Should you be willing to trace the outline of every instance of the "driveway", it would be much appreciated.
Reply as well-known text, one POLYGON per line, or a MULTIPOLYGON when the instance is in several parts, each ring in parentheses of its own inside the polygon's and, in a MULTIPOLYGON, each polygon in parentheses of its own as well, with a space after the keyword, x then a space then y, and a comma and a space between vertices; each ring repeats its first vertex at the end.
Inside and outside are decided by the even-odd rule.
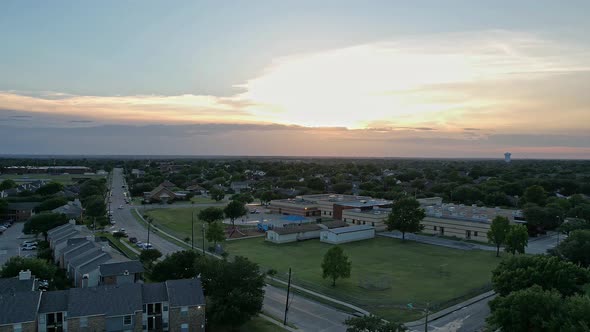
POLYGON ((22 242, 26 239, 33 238, 33 236, 23 234, 22 230, 24 223, 22 222, 15 222, 12 226, 7 229, 0 237, 0 266, 4 264, 9 258, 13 256, 26 255, 30 255, 36 258, 36 251, 21 251, 20 248, 22 242))

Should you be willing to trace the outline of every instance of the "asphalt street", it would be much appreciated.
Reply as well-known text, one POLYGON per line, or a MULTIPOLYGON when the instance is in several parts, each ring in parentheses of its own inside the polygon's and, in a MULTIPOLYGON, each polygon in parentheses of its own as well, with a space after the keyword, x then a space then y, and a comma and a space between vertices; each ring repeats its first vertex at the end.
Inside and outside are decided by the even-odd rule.
MULTIPOLYGON (((318 331, 333 332, 346 330, 343 322, 349 315, 333 308, 293 294, 288 314, 288 322, 305 331, 313 332, 318 331)), ((133 207, 125 203, 124 189, 122 187, 125 183, 121 169, 116 168, 113 170, 110 208, 116 222, 115 228, 124 228, 130 237, 136 237, 143 242, 147 242, 147 229, 137 221, 131 212, 133 207), (122 204, 123 208, 119 209, 122 204)), ((284 314, 286 298, 286 290, 268 285, 265 288, 265 295, 263 311, 276 318, 282 318, 284 314)), ((155 234, 150 233, 150 243, 165 255, 183 249, 175 244, 171 243, 155 234)))
POLYGON ((31 239, 34 237, 22 234, 22 230, 24 223, 22 222, 15 222, 12 226, 7 229, 4 233, 0 235, 0 266, 4 264, 9 258, 13 256, 23 255, 30 255, 34 257, 36 256, 36 250, 30 251, 25 251, 19 250, 22 242, 26 239, 31 239))

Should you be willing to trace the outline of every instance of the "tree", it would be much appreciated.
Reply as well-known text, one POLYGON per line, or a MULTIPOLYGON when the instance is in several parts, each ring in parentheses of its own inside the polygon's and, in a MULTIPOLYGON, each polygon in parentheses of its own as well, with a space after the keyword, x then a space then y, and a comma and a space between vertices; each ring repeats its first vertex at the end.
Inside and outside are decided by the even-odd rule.
POLYGON ((321 265, 323 272, 323 279, 328 278, 328 277, 332 279, 332 285, 334 288, 337 278, 349 278, 351 271, 351 262, 349 261, 342 248, 338 246, 334 246, 328 250, 324 256, 323 261, 321 265))
POLYGON ((210 224, 216 221, 223 220, 224 218, 224 213, 223 209, 215 207, 207 207, 199 212, 198 217, 201 220, 206 222, 210 224))
POLYGON ((527 203, 532 203, 536 204, 540 206, 544 206, 546 201, 547 194, 545 190, 542 186, 538 185, 532 185, 534 186, 527 187, 524 192, 523 197, 524 201, 527 203))
POLYGON ((219 222, 214 222, 210 223, 208 228, 206 232, 206 237, 207 241, 212 242, 216 245, 218 241, 219 242, 223 241, 225 238, 225 231, 223 225, 219 222))
POLYGON ((261 312, 264 298, 265 275, 260 270, 258 265, 241 256, 236 256, 233 263, 225 260, 201 259, 198 263, 207 299, 207 318, 214 326, 229 326, 233 328, 240 326, 261 312))
POLYGON ((17 187, 17 185, 15 181, 11 179, 7 179, 1 182, 0 183, 0 191, 3 190, 11 189, 17 187))
POLYGON ((270 191, 266 191, 262 193, 259 198, 262 204, 266 204, 273 200, 275 196, 274 192, 270 191))
POLYGON ((26 270, 30 270, 32 275, 38 278, 47 280, 51 282, 56 274, 57 268, 56 266, 42 259, 34 258, 27 258, 16 256, 10 258, 7 262, 5 262, 0 271, 0 277, 5 278, 9 278, 18 276, 20 271, 26 270))
POLYGON ((88 216, 95 217, 104 216, 106 213, 106 205, 104 200, 101 196, 95 195, 94 196, 90 196, 84 201, 84 205, 85 211, 88 216))
POLYGON ((146 249, 141 251, 139 258, 140 262, 145 266, 147 270, 151 270, 153 266, 153 262, 154 262, 162 256, 162 254, 159 250, 155 249, 146 249))
POLYGON ((231 220, 233 226, 235 227, 235 219, 236 219, 247 214, 248 212, 243 202, 237 201, 232 201, 224 208, 224 212, 225 216, 231 220))
POLYGON ((569 237, 560 243, 552 252, 552 253, 565 258, 569 261, 586 267, 590 267, 590 230, 576 230, 571 233, 569 237))
POLYGON ((64 187, 63 184, 56 182, 50 182, 40 187, 36 192, 38 194, 43 196, 47 196, 55 194, 63 190, 64 187))
POLYGON ((4 210, 6 210, 8 206, 8 202, 4 201, 6 200, 0 199, 0 213, 4 212, 4 210))
POLYGON ((528 244, 528 231, 526 227, 522 225, 511 225, 508 232, 506 236, 506 245, 505 249, 506 251, 515 255, 517 252, 523 254, 525 253, 525 248, 528 244))
POLYGON ((412 198, 403 198, 398 200, 393 204, 392 211, 386 222, 389 230, 399 230, 402 234, 402 240, 405 240, 405 232, 417 232, 423 229, 423 226, 420 222, 425 218, 425 213, 418 201, 412 198))
POLYGON ((216 187, 214 187, 209 190, 210 197, 216 201, 221 201, 225 196, 225 195, 224 191, 216 187))
POLYGON ((589 331, 590 323, 590 296, 586 295, 577 295, 566 298, 562 307, 562 312, 566 313, 564 321, 562 324, 562 331, 589 331))
POLYGON ((345 320, 344 324, 348 326, 346 332, 403 332, 409 330, 402 323, 392 322, 387 322, 383 321, 380 317, 372 315, 368 315, 360 317, 350 317, 345 320))
POLYGON ((568 218, 565 222, 561 224, 558 230, 563 233, 569 235, 571 231, 572 232, 576 230, 585 230, 590 229, 590 221, 579 218, 568 218))
POLYGON ((324 191, 325 189, 325 182, 321 178, 313 177, 307 181, 307 187, 313 190, 318 191, 324 191))
POLYGON ((555 290, 545 290, 541 287, 536 285, 529 288, 513 292, 505 296, 500 296, 492 300, 489 304, 491 311, 491 315, 487 320, 494 330, 511 331, 560 331, 560 312, 562 312, 562 301, 561 294, 555 290))
POLYGON ((62 197, 53 197, 55 198, 50 198, 40 203, 35 209, 36 212, 47 211, 52 210, 59 207, 67 204, 67 199, 62 197))
POLYGON ((241 193, 237 194, 234 194, 231 198, 231 200, 234 200, 243 202, 244 204, 251 203, 255 200, 254 199, 253 196, 249 193, 241 193))
POLYGON ((172 279, 179 279, 194 278, 198 273, 196 265, 196 260, 199 255, 193 251, 179 251, 166 256, 162 261, 154 265, 150 275, 150 279, 156 282, 161 282, 172 279))
POLYGON ((500 295, 504 296, 512 292, 528 288, 534 285, 538 285, 545 289, 555 289, 565 296, 569 296, 574 294, 583 292, 583 285, 590 282, 590 272, 586 269, 569 262, 560 260, 556 257, 537 255, 535 256, 513 256, 503 260, 492 272, 492 282, 494 290, 500 295))
POLYGON ((352 184, 345 182, 340 182, 342 183, 337 183, 333 185, 332 184, 332 189, 338 194, 343 194, 352 190, 352 184))
POLYGON ((67 223, 67 218, 64 214, 52 213, 43 213, 32 216, 24 225, 23 228, 23 232, 26 234, 37 234, 42 233, 46 234, 47 231, 51 229, 67 223))
POLYGON ((495 245, 497 249, 496 257, 499 257, 500 246, 506 242, 506 238, 510 228, 510 223, 508 218, 501 216, 496 216, 493 220, 490 229, 487 233, 487 237, 489 242, 495 245))

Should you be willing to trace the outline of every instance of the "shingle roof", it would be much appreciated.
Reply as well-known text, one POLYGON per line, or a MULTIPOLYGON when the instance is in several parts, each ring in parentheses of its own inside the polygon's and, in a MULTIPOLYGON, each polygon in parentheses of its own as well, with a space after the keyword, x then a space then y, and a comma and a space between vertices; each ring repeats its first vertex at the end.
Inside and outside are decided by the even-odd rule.
POLYGON ((94 247, 89 250, 78 255, 74 257, 73 255, 72 259, 67 263, 70 265, 75 268, 77 268, 84 264, 90 260, 99 256, 104 252, 99 248, 94 247))
POLYGON ((8 203, 7 209, 10 210, 32 210, 36 208, 40 203, 38 202, 17 202, 13 203, 8 203))
POLYGON ((112 258, 112 256, 107 253, 102 252, 102 255, 100 255, 91 261, 85 264, 80 266, 78 272, 81 274, 87 273, 96 269, 98 269, 101 264, 109 262, 112 258))
POLYGON ((75 227, 71 224, 68 223, 61 225, 52 229, 48 231, 47 230, 48 237, 49 237, 55 233, 59 232, 66 229, 71 228, 73 229, 75 227))
POLYGON ((149 284, 142 284, 142 300, 144 304, 168 301, 168 296, 166 286, 164 283, 153 283, 149 284))
POLYGON ((140 261, 135 260, 133 261, 129 261, 114 263, 102 264, 99 269, 101 276, 106 276, 123 275, 125 271, 131 274, 136 273, 140 273, 144 272, 144 268, 140 261))
POLYGON ((11 294, 28 291, 33 291, 34 289, 35 280, 32 278, 28 280, 19 280, 17 276, 13 278, 4 278, 0 279, 0 294, 11 294))
POLYGON ((54 312, 67 311, 68 307, 68 290, 57 290, 59 291, 43 292, 41 299, 41 305, 40 303, 39 313, 49 313, 54 312))
POLYGON ((40 300, 41 293, 37 291, 33 292, 29 291, 27 292, 23 292, 11 294, 0 294, 0 325, 29 322, 35 321, 40 300))
POLYGON ((88 288, 72 288, 69 290, 68 313, 68 317, 75 317, 95 315, 117 316, 134 314, 137 311, 142 310, 141 284, 125 284, 112 287, 104 286, 88 288))
POLYGON ((191 279, 169 280, 165 282, 167 289, 170 306, 184 306, 205 305, 205 300, 200 279, 195 278, 191 279))
POLYGON ((78 244, 74 249, 68 252, 64 252, 64 261, 68 261, 68 263, 72 263, 74 260, 79 259, 76 257, 80 257, 87 252, 88 252, 96 248, 90 241, 87 242, 82 244, 78 244))

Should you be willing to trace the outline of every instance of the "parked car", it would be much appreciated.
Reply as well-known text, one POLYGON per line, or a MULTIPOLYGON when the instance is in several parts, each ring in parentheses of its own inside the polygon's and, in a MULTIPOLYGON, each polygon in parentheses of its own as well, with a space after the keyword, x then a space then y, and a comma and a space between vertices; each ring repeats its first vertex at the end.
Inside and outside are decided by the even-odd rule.
POLYGON ((116 222, 113 218, 110 222, 111 225, 115 225, 116 223, 116 222))
POLYGON ((38 245, 38 243, 36 239, 31 239, 33 240, 26 240, 22 242, 21 246, 34 245, 38 245))
POLYGON ((123 205, 121 205, 117 208, 119 209, 123 209, 123 205))
POLYGON ((144 250, 146 249, 150 249, 153 248, 152 244, 150 243, 142 243, 141 247, 140 248, 144 250))
POLYGON ((143 242, 139 241, 138 241, 134 244, 138 247, 141 248, 143 246, 143 242))
POLYGON ((138 241, 136 237, 130 237, 129 240, 130 243, 137 243, 138 241))
POLYGON ((31 244, 24 246, 20 249, 25 250, 35 250, 37 249, 37 245, 31 244))

